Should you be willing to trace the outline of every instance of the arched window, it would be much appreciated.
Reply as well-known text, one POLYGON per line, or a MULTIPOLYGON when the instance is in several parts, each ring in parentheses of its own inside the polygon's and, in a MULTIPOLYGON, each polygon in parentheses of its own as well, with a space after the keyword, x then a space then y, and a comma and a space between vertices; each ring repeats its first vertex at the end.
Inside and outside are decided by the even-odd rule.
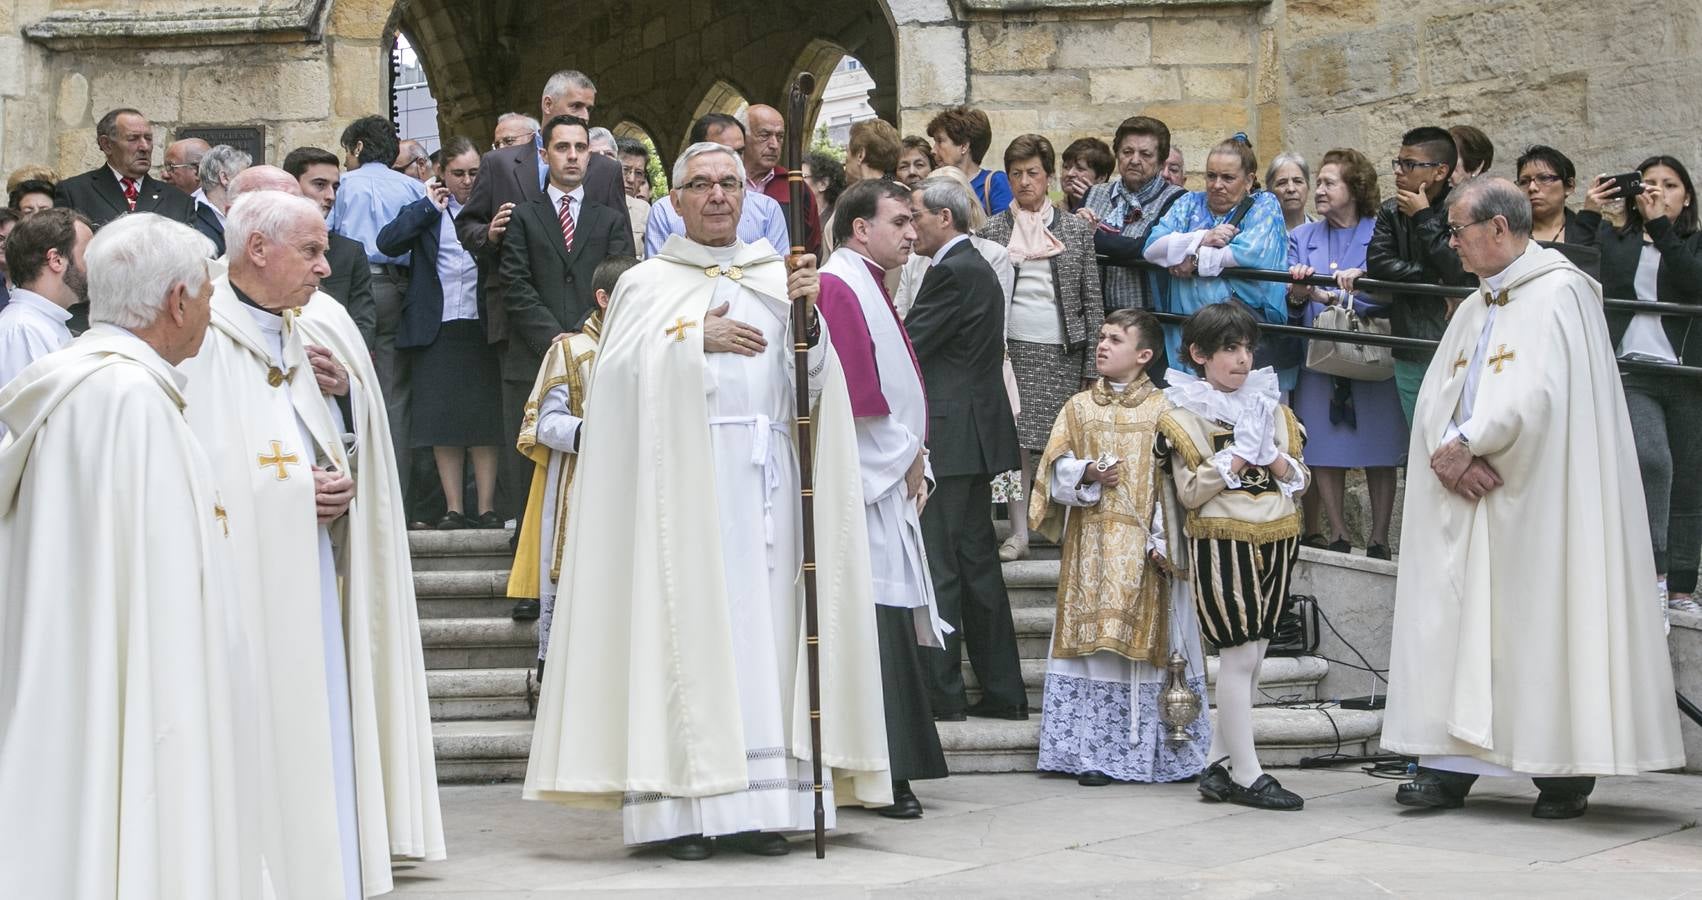
POLYGON ((431 94, 424 68, 410 41, 398 30, 391 52, 391 104, 393 120, 398 130, 399 139, 419 141, 430 154, 440 147, 437 102, 431 94))

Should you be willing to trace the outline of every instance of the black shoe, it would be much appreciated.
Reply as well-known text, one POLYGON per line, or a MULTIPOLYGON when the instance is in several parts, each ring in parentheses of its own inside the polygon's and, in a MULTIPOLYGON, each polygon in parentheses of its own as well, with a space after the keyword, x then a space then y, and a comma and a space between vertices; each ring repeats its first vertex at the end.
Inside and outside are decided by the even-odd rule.
POLYGON ((1305 537, 1302 541, 1302 545, 1318 549, 1328 549, 1328 542, 1325 536, 1320 533, 1315 533, 1305 537))
POLYGON ((1401 785, 1397 788, 1396 801, 1401 805, 1418 808, 1441 809, 1456 809, 1461 807, 1472 782, 1458 780, 1450 778, 1434 770, 1420 768, 1413 781, 1401 785))
POLYGON ((961 722, 966 721, 966 714, 962 711, 954 712, 936 712, 934 718, 936 722, 961 722))
POLYGON ((1382 544, 1372 544, 1367 548, 1366 555, 1369 558, 1384 560, 1390 560, 1392 557, 1390 548, 1386 545, 1382 544))
POLYGON ((733 848, 752 855, 773 857, 787 855, 790 851, 789 845, 782 835, 770 832, 749 831, 723 837, 719 840, 733 848))
POLYGON ((1327 549, 1332 552, 1343 554, 1351 554, 1352 548, 1352 544, 1347 540, 1341 539, 1333 541, 1328 545, 1327 549))
POLYGON ((917 819, 923 816, 923 807, 906 780, 893 783, 894 804, 874 809, 877 814, 887 818, 900 819, 917 819))
POLYGON ((470 520, 470 526, 482 529, 501 529, 505 522, 499 514, 492 510, 481 514, 475 519, 470 520))
POLYGON ((1235 786, 1232 779, 1220 760, 1204 770, 1199 777, 1197 789, 1204 798, 1217 802, 1226 802, 1230 799, 1231 789, 1235 786))
POLYGON ((408 530, 415 531, 432 530, 433 526, 428 522, 415 520, 408 523, 408 530))
POLYGON ((1539 796, 1532 809, 1532 817, 1540 819, 1566 819, 1580 817, 1587 811, 1588 805, 1587 795, 1579 794, 1558 794, 1543 792, 1539 796))
POLYGON ((664 844, 664 851, 674 859, 684 861, 704 861, 714 855, 715 845, 713 840, 700 834, 672 838, 664 844))
POLYGON ((1278 811, 1297 811, 1303 808, 1304 799, 1297 794, 1283 788, 1278 781, 1268 774, 1263 774, 1251 786, 1243 787, 1232 782, 1232 787, 1228 800, 1233 803, 1256 808, 1278 811))
POLYGON ((1103 772, 1097 771, 1091 771, 1080 774, 1077 780, 1079 785, 1086 787, 1102 787, 1111 784, 1113 780, 1110 776, 1103 772))
POLYGON ((1010 720, 1027 720, 1029 716, 1026 707, 1002 707, 992 706, 984 702, 972 705, 964 711, 970 717, 1010 720))
POLYGON ((522 599, 517 600, 511 612, 511 618, 516 621, 530 621, 539 619, 541 612, 541 605, 538 599, 522 599))
POLYGON ((472 523, 461 512, 451 510, 444 515, 435 526, 437 530, 459 530, 471 527, 472 523))

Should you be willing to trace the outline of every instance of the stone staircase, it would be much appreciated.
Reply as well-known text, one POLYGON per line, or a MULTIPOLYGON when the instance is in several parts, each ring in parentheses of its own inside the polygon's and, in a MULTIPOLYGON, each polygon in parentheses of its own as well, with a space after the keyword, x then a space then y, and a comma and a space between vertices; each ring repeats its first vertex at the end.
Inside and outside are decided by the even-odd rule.
MULTIPOLYGON (((519 779, 524 775, 532 726, 527 704, 527 674, 536 661, 536 623, 511 621, 505 591, 510 558, 507 532, 490 530, 412 532, 410 536, 440 782, 445 784, 519 779)), ((1056 547, 1036 546, 1033 558, 1003 565, 1032 713, 1028 721, 975 720, 938 725, 952 772, 1033 771, 1040 730, 1040 700, 1053 616, 1058 567, 1056 547)), ((1272 765, 1293 765, 1303 757, 1334 752, 1357 755, 1375 751, 1382 713, 1343 709, 1322 703, 1319 688, 1331 665, 1319 656, 1269 658, 1260 672, 1261 687, 1269 704, 1255 709, 1255 732, 1263 761, 1272 765)), ((977 696, 974 676, 965 664, 971 703, 977 696)), ((1208 660, 1208 682, 1215 681, 1216 657, 1208 660)))

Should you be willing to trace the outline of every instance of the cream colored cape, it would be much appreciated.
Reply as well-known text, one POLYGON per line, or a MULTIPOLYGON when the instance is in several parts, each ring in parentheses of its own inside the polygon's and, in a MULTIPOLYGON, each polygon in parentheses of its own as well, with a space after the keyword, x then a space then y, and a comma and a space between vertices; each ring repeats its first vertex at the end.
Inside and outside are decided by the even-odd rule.
POLYGON ((0 418, 14 435, 0 452, 0 736, 0 896, 14 898, 218 900, 259 896, 257 817, 251 792, 263 775, 243 738, 250 683, 243 670, 249 661, 232 613, 227 551, 211 470, 181 413, 183 377, 135 336, 108 325, 97 325, 68 348, 38 361, 0 392, 0 418))
POLYGON ((179 366, 190 378, 188 417, 212 462, 230 523, 244 617, 269 686, 274 761, 278 779, 276 816, 270 820, 268 869, 282 896, 338 896, 342 889, 325 680, 312 465, 332 465, 354 476, 357 492, 348 514, 332 528, 343 603, 364 889, 370 896, 391 890, 390 856, 442 857, 444 852, 410 563, 387 424, 372 367, 346 314, 330 298, 317 295, 302 312, 286 315, 284 354, 288 377, 272 387, 263 335, 230 286, 227 275, 214 281, 212 321, 199 355, 179 366), (349 369, 358 451, 347 453, 302 350, 304 342, 324 345, 349 369), (255 458, 275 439, 300 458, 283 481, 255 458), (283 391, 314 437, 314 448, 295 447, 298 430, 277 402, 276 391, 283 391))
MULTIPOLYGON (((555 620, 523 797, 614 809, 625 792, 656 792, 679 797, 705 797, 746 789, 748 778, 722 563, 706 398, 701 321, 716 281, 704 274, 716 262, 705 249, 676 235, 653 257, 623 275, 607 314, 583 434, 555 620), (667 330, 682 320, 699 326, 667 330)), ((824 336, 824 385, 814 412, 816 561, 819 599, 823 762, 833 769, 838 802, 880 806, 892 803, 875 618, 855 432, 843 376, 824 336)), ((742 244, 733 263, 742 269, 741 285, 777 302, 787 303, 783 263, 765 244, 742 244)), ((801 633, 790 734, 793 756, 811 758, 804 642, 801 633)))
POLYGON ((1556 251, 1533 244, 1508 269, 1509 302, 1496 314, 1470 422, 1473 451, 1497 470, 1506 484, 1474 503, 1444 489, 1427 464, 1456 413, 1471 357, 1488 313, 1481 289, 1461 303, 1426 374, 1412 427, 1388 699, 1382 741, 1385 750, 1407 754, 1470 756, 1530 775, 1611 775, 1672 768, 1683 765, 1669 658, 1654 594, 1655 572, 1635 447, 1613 350, 1602 313, 1600 288, 1556 251))

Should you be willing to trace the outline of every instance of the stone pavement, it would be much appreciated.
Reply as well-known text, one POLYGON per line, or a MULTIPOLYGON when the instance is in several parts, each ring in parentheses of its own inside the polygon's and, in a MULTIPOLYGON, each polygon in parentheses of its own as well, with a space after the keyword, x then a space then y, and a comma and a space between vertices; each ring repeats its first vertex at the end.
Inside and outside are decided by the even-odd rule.
POLYGON ((1528 816, 1536 792, 1528 782, 1484 778, 1463 811, 1409 811, 1393 804, 1394 783, 1345 768, 1319 771, 1277 770, 1274 774, 1309 800, 1301 813, 1272 813, 1201 801, 1191 784, 1080 788, 1072 778, 1026 774, 973 775, 917 784, 928 813, 921 821, 893 822, 862 811, 842 811, 825 860, 815 860, 806 839, 794 840, 792 856, 773 860, 725 852, 706 862, 678 863, 657 852, 624 849, 618 815, 520 801, 517 784, 442 788, 451 860, 397 867, 399 897, 485 900, 594 895, 831 898, 876 896, 959 897, 1115 896, 1236 898, 1249 897, 1702 897, 1702 776, 1658 775, 1601 780, 1586 817, 1568 822, 1543 822, 1528 816))

